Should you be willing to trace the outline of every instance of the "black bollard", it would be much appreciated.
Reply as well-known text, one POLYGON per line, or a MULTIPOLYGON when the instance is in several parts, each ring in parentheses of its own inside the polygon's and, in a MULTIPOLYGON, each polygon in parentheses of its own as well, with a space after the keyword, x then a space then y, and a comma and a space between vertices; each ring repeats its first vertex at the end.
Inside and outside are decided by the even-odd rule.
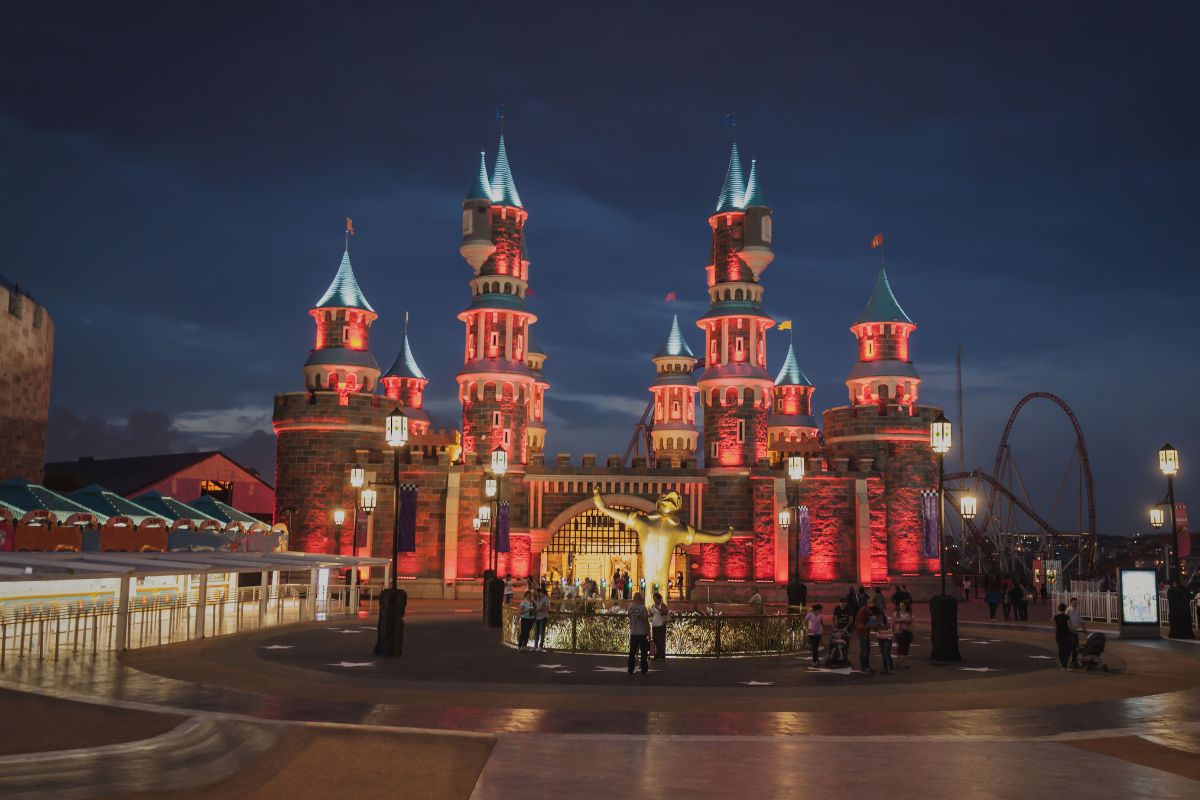
POLYGON ((497 577, 493 577, 485 581, 485 620, 489 627, 498 628, 502 627, 502 618, 504 587, 504 580, 497 577))
POLYGON ((931 660, 944 662, 961 661, 957 623, 957 599, 948 595, 936 595, 930 598, 931 632, 931 660))
POLYGON ((388 657, 397 657, 402 656, 404 632, 404 619, 407 603, 407 594, 405 590, 388 588, 380 593, 380 609, 378 623, 377 640, 373 654, 388 657))
POLYGON ((1191 620, 1191 601, 1188 590, 1176 584, 1167 589, 1168 606, 1169 638, 1178 639, 1194 639, 1191 620))
POLYGON ((488 613, 488 601, 487 588, 490 582, 496 575, 496 570, 488 569, 483 572, 482 597, 482 618, 486 625, 489 618, 488 613))

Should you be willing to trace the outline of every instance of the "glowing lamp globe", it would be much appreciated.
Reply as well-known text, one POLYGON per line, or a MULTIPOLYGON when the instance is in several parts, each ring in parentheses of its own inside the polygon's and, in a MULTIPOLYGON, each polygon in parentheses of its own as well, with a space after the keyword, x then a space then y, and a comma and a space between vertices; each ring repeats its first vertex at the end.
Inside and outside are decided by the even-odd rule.
POLYGON ((482 521, 477 515, 472 521, 472 527, 474 531, 478 532, 481 527, 482 521))
POLYGON ((943 455, 951 450, 952 442, 952 427, 950 422, 944 415, 944 413, 939 413, 938 417, 931 423, 930 432, 930 437, 931 449, 936 453, 943 455))
POLYGON ((409 439, 408 419, 397 406, 386 418, 385 438, 388 445, 393 448, 403 447, 409 439))
POLYGON ((496 447, 491 454, 491 464, 492 472, 498 476, 502 476, 507 472, 508 462, 508 453, 501 447, 496 447))
POLYGON ((480 505, 478 512, 478 518, 485 523, 489 522, 491 518, 491 508, 489 504, 480 505))
POLYGON ((963 519, 970 520, 976 516, 977 510, 977 498, 972 495, 964 495, 960 500, 960 513, 963 519))
POLYGON ((353 488, 361 488, 365 482, 365 471, 363 467, 355 466, 350 469, 350 483, 353 488))
POLYGON ((332 513, 334 525, 339 527, 343 525, 345 521, 345 511, 341 510, 336 510, 332 513))
POLYGON ((1165 519, 1164 516, 1164 512, 1162 508, 1152 508, 1150 511, 1150 523, 1154 529, 1161 528, 1164 524, 1165 519))
POLYGON ((788 458, 788 475, 792 480, 799 481, 803 479, 805 475, 805 457, 793 455, 788 458))
POLYGON ((377 502, 377 492, 373 489, 368 488, 362 490, 360 494, 360 506, 363 511, 369 514, 376 508, 377 502))
POLYGON ((485 495, 489 498, 493 498, 496 496, 498 489, 498 482, 496 478, 487 478, 484 485, 485 491, 485 495))
POLYGON ((1179 455, 1177 450, 1167 443, 1159 451, 1159 463, 1162 474, 1169 477, 1173 476, 1178 473, 1179 467, 1179 455))
POLYGON ((778 512, 778 526, 785 529, 789 527, 791 519, 790 518, 790 512, 787 508, 778 512))

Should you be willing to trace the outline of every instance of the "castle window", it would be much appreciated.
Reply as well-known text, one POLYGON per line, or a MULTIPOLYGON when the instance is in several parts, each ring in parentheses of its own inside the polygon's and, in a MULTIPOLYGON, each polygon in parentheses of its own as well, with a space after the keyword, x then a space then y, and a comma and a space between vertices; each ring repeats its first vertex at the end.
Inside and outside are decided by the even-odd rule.
POLYGON ((744 341, 740 336, 735 339, 735 360, 740 361, 745 360, 745 345, 744 341))
POLYGON ((505 429, 502 435, 502 442, 505 447, 509 446, 511 442, 511 434, 509 430, 505 429))
POLYGON ((499 334, 495 330, 489 334, 488 347, 488 357, 496 357, 498 353, 499 334))
POLYGON ((763 216, 761 223, 761 237, 764 243, 770 243, 772 240, 772 218, 769 216, 763 216))
POLYGON ((736 436, 737 442, 741 443, 745 441, 745 420, 741 419, 737 419, 736 436))
POLYGON ((462 232, 464 236, 469 235, 473 233, 473 216, 469 210, 464 210, 462 217, 462 232))
POLYGON ((710 453, 712 458, 715 459, 718 457, 718 444, 715 442, 711 444, 710 453))
POLYGON ((869 358, 874 356, 874 342, 872 338, 867 338, 864 342, 864 350, 865 356, 869 358))
POLYGON ((676 401, 672 403, 672 419, 679 419, 681 415, 681 407, 680 402, 676 401))
POLYGON ((9 299, 8 310, 10 314, 18 318, 21 318, 21 305, 20 294, 15 290, 10 290, 9 295, 9 299))
POLYGON ((501 414, 498 410, 492 413, 492 427, 499 427, 501 424, 501 414))

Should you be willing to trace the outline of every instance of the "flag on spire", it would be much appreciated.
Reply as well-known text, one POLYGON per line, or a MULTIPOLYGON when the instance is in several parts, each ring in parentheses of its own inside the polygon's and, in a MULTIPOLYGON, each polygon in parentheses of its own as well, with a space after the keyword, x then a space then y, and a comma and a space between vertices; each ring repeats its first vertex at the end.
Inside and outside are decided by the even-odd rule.
POLYGON ((792 331, 793 324, 791 319, 780 322, 776 328, 780 331, 792 331))
POLYGON ((346 219, 346 232, 350 235, 356 235, 355 232, 352 219, 348 217, 346 219))
POLYGON ((871 239, 870 246, 871 249, 882 248, 884 243, 883 233, 878 233, 871 239))
POLYGON ((665 302, 671 303, 672 302, 677 302, 677 291, 672 291, 667 293, 665 297, 665 302))

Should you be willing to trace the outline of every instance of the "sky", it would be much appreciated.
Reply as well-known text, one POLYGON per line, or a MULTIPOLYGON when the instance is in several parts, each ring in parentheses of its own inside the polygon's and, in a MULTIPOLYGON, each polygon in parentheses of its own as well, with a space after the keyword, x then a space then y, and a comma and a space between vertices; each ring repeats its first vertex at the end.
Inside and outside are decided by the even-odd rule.
MULTIPOLYGON (((989 469, 1010 411, 1027 392, 1053 392, 1071 405, 1083 429, 1095 481, 1100 533, 1132 534, 1164 491, 1154 452, 1168 439, 1183 452, 1178 499, 1196 494, 1200 436, 1192 406, 1200 384, 1195 364, 1200 111, 1194 101, 1200 9, 1190 3, 604 3, 45 3, 8 7, 0 31, 0 272, 44 302, 57 325, 49 459, 218 448, 272 475, 271 397, 299 389, 314 330, 307 312, 329 284, 340 260, 344 217, 355 219, 352 260, 364 293, 379 313, 370 348, 384 369, 397 354, 406 309, 413 352, 430 381, 425 397, 437 422, 458 425, 454 377, 460 365, 470 269, 458 254, 460 207, 484 149, 495 158, 497 103, 504 103, 508 155, 525 208, 537 339, 548 353, 547 455, 622 452, 649 397, 653 355, 678 312, 692 348, 700 352, 710 214, 725 175, 731 132, 721 117, 735 111, 740 151, 759 160, 761 186, 774 212, 775 261, 764 275, 767 313, 794 320, 798 362, 814 382, 817 410, 843 404, 856 348, 848 328, 868 299, 879 264, 868 240, 884 231, 889 276, 900 303, 919 326, 911 342, 924 400, 963 422, 963 465, 989 469), (963 420, 955 412, 955 353, 963 349, 963 420)), ((1059 491, 1076 445, 1067 417, 1040 400, 1023 410, 1009 438, 1014 460, 1037 509, 1066 529, 1078 528, 1076 482, 1059 491)), ((767 355, 773 373, 786 353, 787 334, 772 334, 767 355)))

